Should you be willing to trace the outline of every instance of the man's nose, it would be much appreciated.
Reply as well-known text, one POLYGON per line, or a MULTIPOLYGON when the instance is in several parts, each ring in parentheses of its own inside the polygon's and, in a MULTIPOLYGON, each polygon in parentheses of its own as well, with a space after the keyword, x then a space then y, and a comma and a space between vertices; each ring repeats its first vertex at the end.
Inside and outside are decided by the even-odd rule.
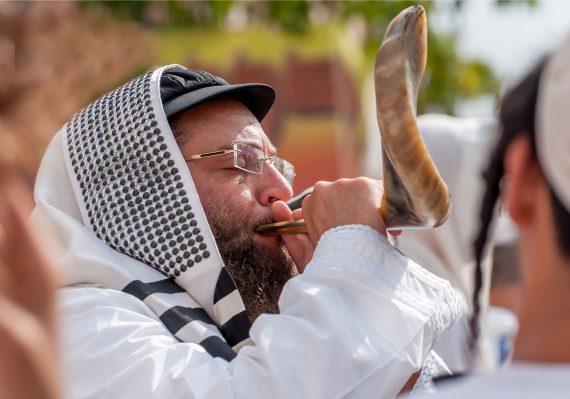
POLYGON ((258 190, 258 199, 259 203, 265 206, 269 206, 274 202, 278 200, 288 201, 292 197, 293 193, 292 187, 282 174, 278 171, 272 163, 267 162, 264 166, 258 180, 259 185, 258 190))

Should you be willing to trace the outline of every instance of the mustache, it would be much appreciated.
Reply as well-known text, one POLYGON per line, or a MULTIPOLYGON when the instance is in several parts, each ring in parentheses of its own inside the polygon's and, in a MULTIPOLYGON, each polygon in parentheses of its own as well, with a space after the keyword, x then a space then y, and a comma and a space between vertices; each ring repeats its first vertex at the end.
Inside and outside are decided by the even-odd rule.
POLYGON ((268 224, 273 223, 276 221, 275 220, 271 214, 267 214, 269 215, 261 216, 258 218, 254 219, 249 223, 248 227, 252 228, 249 230, 253 230, 258 226, 262 224, 268 224))
MULTIPOLYGON (((274 219, 271 213, 260 215, 247 218, 242 218, 233 222, 230 224, 218 218, 212 219, 212 225, 215 231, 214 236, 215 240, 229 241, 233 241, 236 239, 249 237, 249 239, 253 239, 254 229, 261 224, 273 223, 274 219)), ((228 220, 227 216, 224 220, 228 220)))

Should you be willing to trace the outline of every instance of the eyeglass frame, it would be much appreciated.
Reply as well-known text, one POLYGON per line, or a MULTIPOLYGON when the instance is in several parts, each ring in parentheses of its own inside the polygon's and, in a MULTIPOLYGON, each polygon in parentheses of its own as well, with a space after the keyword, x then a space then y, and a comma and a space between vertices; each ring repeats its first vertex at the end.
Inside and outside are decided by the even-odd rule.
POLYGON ((290 166, 292 175, 288 178, 284 173, 282 173, 276 168, 279 172, 292 187, 295 175, 294 167, 290 162, 276 155, 269 156, 260 149, 249 144, 243 143, 234 143, 231 149, 214 151, 192 155, 183 158, 186 161, 190 161, 202 159, 229 154, 233 154, 233 167, 240 170, 250 173, 260 175, 263 170, 264 165, 268 160, 275 168, 276 164, 276 160, 281 160, 286 165, 290 166), (238 153, 242 152, 238 147, 240 146, 246 146, 252 148, 257 155, 260 151, 265 156, 257 159, 260 161, 260 170, 257 172, 247 169, 238 165, 238 153))

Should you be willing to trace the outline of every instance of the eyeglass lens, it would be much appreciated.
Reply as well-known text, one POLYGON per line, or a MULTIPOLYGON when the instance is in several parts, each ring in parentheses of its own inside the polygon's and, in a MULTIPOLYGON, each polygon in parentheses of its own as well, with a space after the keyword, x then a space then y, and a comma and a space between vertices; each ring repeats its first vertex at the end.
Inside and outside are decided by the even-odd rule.
POLYGON ((244 144, 236 144, 235 147, 234 159, 236 167, 258 174, 262 172, 264 162, 269 161, 273 164, 280 174, 282 174, 292 186, 295 173, 294 175, 294 170, 293 165, 279 157, 275 157, 267 158, 265 153, 260 149, 244 144))

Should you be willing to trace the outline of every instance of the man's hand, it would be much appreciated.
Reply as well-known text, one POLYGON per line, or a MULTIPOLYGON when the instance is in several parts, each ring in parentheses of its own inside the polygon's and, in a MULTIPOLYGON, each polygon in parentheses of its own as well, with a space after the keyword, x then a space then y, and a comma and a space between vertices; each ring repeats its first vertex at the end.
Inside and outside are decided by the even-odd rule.
MULTIPOLYGON (((313 246, 308 236, 304 234, 288 234, 280 236, 282 239, 294 262, 300 274, 303 272, 305 267, 312 258, 313 254, 313 246)), ((273 216, 276 222, 277 222, 301 219, 303 215, 301 208, 292 212, 285 202, 281 201, 276 201, 271 208, 273 216)))
POLYGON ((314 187, 314 192, 303 200, 302 207, 304 217, 312 244, 316 246, 321 235, 331 228, 343 225, 354 224, 362 224, 370 226, 386 236, 386 228, 379 210, 383 191, 381 182, 363 177, 352 179, 341 179, 334 182, 318 182, 314 187))

